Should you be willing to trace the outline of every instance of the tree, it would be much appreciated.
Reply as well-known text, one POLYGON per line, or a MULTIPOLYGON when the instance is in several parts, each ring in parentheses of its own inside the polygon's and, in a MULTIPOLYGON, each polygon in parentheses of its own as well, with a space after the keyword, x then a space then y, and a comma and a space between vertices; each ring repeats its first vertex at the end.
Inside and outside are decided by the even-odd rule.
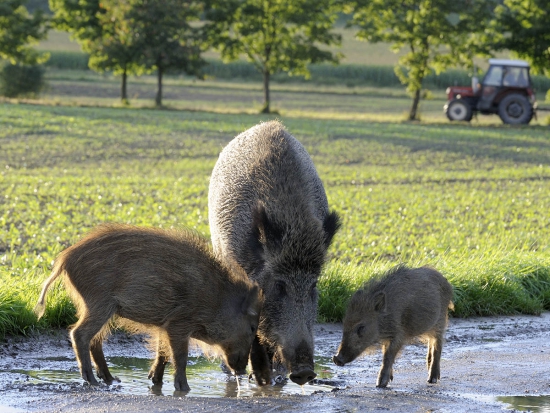
POLYGON ((70 32, 79 43, 84 51, 90 54, 89 67, 93 70, 100 72, 108 70, 112 71, 116 74, 122 75, 121 88, 121 100, 127 103, 127 75, 132 74, 140 74, 144 72, 144 66, 140 62, 140 44, 136 40, 135 33, 132 29, 130 22, 124 19, 124 14, 131 6, 127 0, 79 0, 50 0, 51 7, 55 14, 54 23, 56 28, 70 32))
POLYGON ((35 64, 43 58, 41 55, 29 46, 46 37, 48 27, 47 20, 42 11, 37 10, 31 16, 28 12, 24 5, 26 0, 3 0, 0 3, 0 58, 10 60, 12 64, 18 63, 29 64, 35 64))
POLYGON ((126 19, 126 15, 131 10, 132 4, 127 0, 102 0, 101 5, 102 10, 96 16, 101 27, 101 37, 89 40, 89 49, 93 50, 89 62, 89 66, 99 72, 110 70, 122 76, 121 91, 121 101, 128 103, 127 90, 127 78, 129 74, 140 75, 145 71, 145 66, 142 60, 142 50, 145 45, 134 28, 131 20, 126 19))
POLYGON ((408 116, 409 120, 417 120, 423 79, 434 69, 437 73, 452 65, 470 65, 474 56, 485 50, 475 44, 473 33, 482 31, 488 24, 493 9, 491 1, 477 0, 355 0, 348 4, 348 8, 354 13, 349 25, 358 26, 357 38, 371 42, 384 42, 392 44, 392 49, 397 52, 405 48, 409 51, 399 58, 399 64, 395 69, 396 74, 413 96, 413 102, 408 116))
POLYGON ((50 7, 54 13, 54 27, 71 33, 73 38, 77 40, 83 50, 90 55, 89 64, 91 69, 100 72, 111 70, 116 74, 122 75, 121 88, 121 100, 127 103, 127 75, 132 74, 141 74, 144 70, 144 66, 138 62, 141 58, 139 48, 133 37, 134 33, 130 28, 128 22, 124 20, 124 13, 130 6, 127 0, 116 1, 111 0, 50 0, 50 7))
POLYGON ((233 61, 244 55, 263 75, 264 102, 262 113, 270 113, 270 94, 269 90, 270 78, 277 73, 285 72, 291 75, 300 75, 309 76, 308 64, 326 61, 338 62, 339 56, 320 48, 319 45, 339 45, 342 37, 331 32, 338 10, 336 0, 217 0, 206 13, 207 24, 205 29, 210 41, 220 51, 223 61, 233 61))
POLYGON ((146 71, 158 70, 158 88, 155 101, 158 107, 162 105, 162 77, 167 70, 176 69, 192 74, 197 74, 204 62, 200 57, 200 50, 195 29, 190 28, 190 21, 197 20, 202 7, 201 2, 173 0, 50 0, 50 6, 55 14, 54 22, 56 28, 71 32, 73 37, 80 43, 84 51, 90 54, 89 64, 92 69, 98 71, 112 70, 115 74, 122 74, 121 97, 123 101, 127 101, 127 75, 132 74, 140 74, 146 71))
POLYGON ((535 72, 544 73, 550 77, 550 0, 506 0, 501 4, 495 8, 495 17, 484 39, 494 50, 509 50, 530 62, 535 72))
POLYGON ((83 50, 88 53, 94 53, 93 47, 97 40, 102 38, 103 30, 100 21, 100 16, 105 10, 101 8, 99 0, 49 0, 50 8, 54 14, 52 23, 56 29, 69 32, 72 36, 81 46, 83 50))
POLYGON ((128 12, 126 17, 132 24, 141 41, 142 49, 142 62, 148 69, 157 69, 157 92, 155 102, 157 106, 162 106, 162 80, 165 73, 170 70, 182 71, 190 75, 200 75, 200 70, 205 63, 201 56, 201 49, 203 45, 197 30, 191 26, 191 22, 197 21, 203 8, 201 2, 180 0, 131 0, 132 6, 128 12))

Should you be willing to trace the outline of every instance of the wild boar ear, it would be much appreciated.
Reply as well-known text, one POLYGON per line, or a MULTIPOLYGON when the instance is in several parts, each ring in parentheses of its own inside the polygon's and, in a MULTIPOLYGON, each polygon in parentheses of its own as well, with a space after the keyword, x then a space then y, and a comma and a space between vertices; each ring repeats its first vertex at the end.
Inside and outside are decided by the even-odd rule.
POLYGON ((270 247, 268 248, 278 247, 282 239, 283 233, 268 216, 264 204, 259 202, 252 211, 252 235, 256 242, 260 244, 261 248, 270 247))
POLYGON ((262 204, 258 203, 252 210, 252 222, 245 245, 240 254, 246 257, 243 261, 243 267, 248 275, 262 268, 265 260, 264 255, 264 247, 265 239, 263 235, 263 215, 265 215, 265 211, 262 204))
POLYGON ((374 301, 374 310, 378 312, 380 312, 385 311, 386 307, 386 297, 385 293, 382 291, 376 294, 373 299, 374 301))
POLYGON ((254 285, 252 289, 247 296, 243 300, 241 308, 241 312, 246 315, 253 316, 253 317, 258 315, 258 308, 259 289, 258 285, 254 285))
POLYGON ((341 222, 338 214, 334 211, 331 211, 325 218, 323 222, 323 227, 325 234, 325 246, 327 249, 330 245, 335 234, 341 226, 341 222))

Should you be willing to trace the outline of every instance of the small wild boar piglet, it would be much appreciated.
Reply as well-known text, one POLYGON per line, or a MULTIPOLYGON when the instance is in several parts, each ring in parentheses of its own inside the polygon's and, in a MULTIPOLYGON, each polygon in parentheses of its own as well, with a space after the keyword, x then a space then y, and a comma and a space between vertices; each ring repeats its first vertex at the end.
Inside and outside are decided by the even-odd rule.
POLYGON ((161 384, 165 365, 171 357, 175 368, 175 389, 181 391, 189 391, 186 375, 189 339, 194 338, 220 350, 225 363, 237 374, 242 374, 246 369, 251 345, 257 330, 262 301, 258 286, 249 280, 245 272, 237 264, 224 265, 214 257, 206 241, 191 232, 174 231, 111 224, 100 226, 79 242, 63 251, 57 258, 51 276, 45 281, 35 312, 41 317, 45 310, 45 297, 49 286, 63 273, 65 286, 77 309, 78 320, 71 332, 72 342, 83 379, 91 384, 98 384, 93 374, 90 353, 94 361, 98 376, 109 384, 114 380, 108 369, 102 348, 102 341, 108 329, 108 322, 114 316, 155 337, 157 341, 157 356, 148 376, 156 384, 161 384))
POLYGON ((400 265, 379 278, 372 279, 352 296, 344 320, 343 338, 337 353, 333 358, 334 363, 341 366, 354 360, 366 350, 381 343, 383 354, 383 363, 377 379, 377 387, 385 387, 393 378, 393 364, 398 353, 402 346, 415 337, 423 339, 428 343, 427 366, 429 372, 428 383, 436 383, 440 377, 440 360, 445 330, 447 325, 447 310, 453 308, 452 300, 453 290, 449 282, 436 270, 426 267, 412 269, 400 265))

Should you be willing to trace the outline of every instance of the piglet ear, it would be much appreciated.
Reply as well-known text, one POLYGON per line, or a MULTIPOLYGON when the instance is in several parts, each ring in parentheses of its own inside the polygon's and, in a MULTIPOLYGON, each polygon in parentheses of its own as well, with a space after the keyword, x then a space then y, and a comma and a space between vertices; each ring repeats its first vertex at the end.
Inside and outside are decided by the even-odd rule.
POLYGON ((241 311, 243 314, 255 317, 258 315, 259 307, 258 303, 259 299, 259 287, 255 284, 251 290, 242 302, 241 311))
POLYGON ((374 301, 374 310, 378 312, 382 312, 386 310, 386 297, 385 293, 381 291, 376 294, 373 299, 374 301))

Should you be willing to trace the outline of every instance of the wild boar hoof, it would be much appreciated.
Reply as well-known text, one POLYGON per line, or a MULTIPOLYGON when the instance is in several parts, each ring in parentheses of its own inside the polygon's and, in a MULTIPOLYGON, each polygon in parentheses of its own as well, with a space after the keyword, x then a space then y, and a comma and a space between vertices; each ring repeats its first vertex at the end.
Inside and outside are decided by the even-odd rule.
POLYGON ((379 388, 386 388, 389 383, 393 378, 391 377, 379 377, 377 381, 377 383, 376 387, 379 388))
POLYGON ((267 385, 272 384, 272 379, 270 374, 266 372, 258 373, 260 372, 255 372, 249 375, 249 381, 253 378, 257 385, 259 386, 263 386, 267 385))
POLYGON ((174 386, 176 390, 176 391, 187 392, 191 389, 187 383, 187 378, 184 374, 180 375, 179 376, 176 372, 176 376, 174 378, 174 386))
POLYGON ((176 381, 174 385, 175 385, 175 390, 179 392, 189 392, 190 390, 190 388, 187 382, 178 382, 176 381))
POLYGON ((112 377, 109 379, 103 379, 106 385, 112 385, 114 383, 121 383, 121 380, 117 377, 112 377))

